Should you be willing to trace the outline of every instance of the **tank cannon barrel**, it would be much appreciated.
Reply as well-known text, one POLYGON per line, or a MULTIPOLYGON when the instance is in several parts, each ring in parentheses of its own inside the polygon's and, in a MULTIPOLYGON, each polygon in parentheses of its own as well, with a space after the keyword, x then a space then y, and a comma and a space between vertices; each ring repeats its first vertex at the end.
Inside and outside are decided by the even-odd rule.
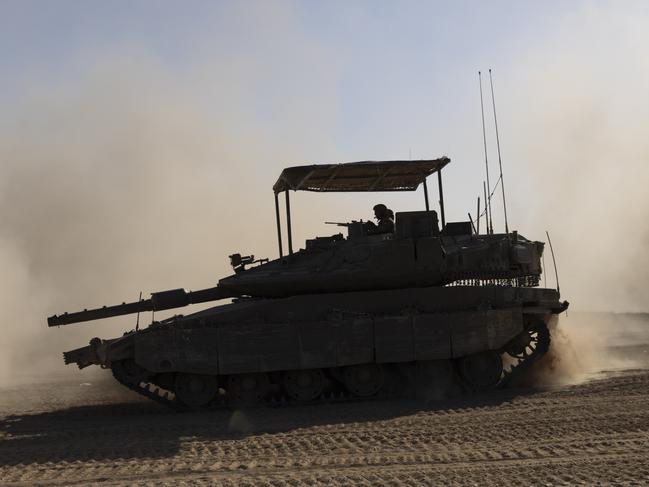
POLYGON ((213 301, 230 297, 234 297, 233 293, 217 286, 196 291, 187 291, 181 288, 151 294, 151 298, 122 304, 69 313, 65 313, 48 317, 48 326, 58 326, 136 313, 150 311, 159 311, 182 307, 192 304, 213 301))

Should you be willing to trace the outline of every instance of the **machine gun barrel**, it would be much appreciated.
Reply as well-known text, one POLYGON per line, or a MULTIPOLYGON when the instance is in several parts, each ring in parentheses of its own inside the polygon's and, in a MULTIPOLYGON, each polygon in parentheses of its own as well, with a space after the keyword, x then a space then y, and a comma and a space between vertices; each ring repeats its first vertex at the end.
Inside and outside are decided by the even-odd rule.
POLYGON ((111 306, 104 306, 99 308, 70 313, 65 313, 48 317, 48 326, 58 326, 81 322, 90 321, 112 317, 149 311, 159 311, 182 307, 193 304, 217 300, 236 296, 232 293, 217 286, 216 287, 193 291, 187 291, 182 288, 153 293, 150 299, 143 300, 111 306))
POLYGON ((351 223, 343 222, 325 222, 325 224, 341 226, 342 227, 347 227, 351 226, 351 223))

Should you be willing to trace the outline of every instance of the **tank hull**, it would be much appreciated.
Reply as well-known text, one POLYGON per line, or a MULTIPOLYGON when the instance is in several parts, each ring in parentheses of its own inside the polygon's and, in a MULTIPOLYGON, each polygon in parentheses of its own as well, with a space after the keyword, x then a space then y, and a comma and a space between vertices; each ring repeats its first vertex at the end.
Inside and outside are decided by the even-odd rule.
MULTIPOLYGON (((491 378, 478 375, 477 383, 495 386, 504 381, 506 373, 495 357, 509 352, 522 339, 521 348, 526 348, 551 316, 566 309, 568 303, 561 303, 557 292, 553 289, 489 286, 451 286, 380 291, 303 295, 279 299, 247 299, 231 304, 219 306, 186 316, 178 316, 111 340, 92 339, 90 346, 65 353, 66 363, 76 363, 81 367, 94 364, 112 368, 119 381, 136 390, 143 383, 152 383, 177 396, 183 389, 177 382, 178 378, 210 378, 209 382, 198 387, 213 389, 209 402, 174 398, 170 403, 206 407, 219 393, 227 403, 234 394, 240 400, 241 378, 263 382, 257 398, 269 396, 271 389, 296 396, 291 380, 312 380, 337 383, 353 395, 360 379, 344 379, 350 370, 370 376, 370 382, 380 382, 375 394, 386 385, 385 376, 402 366, 436 364, 465 376, 460 370, 479 358, 478 369, 493 369, 491 378)), ((324 385, 321 391, 309 391, 308 398, 313 399, 326 391, 324 385)), ((545 351, 540 347, 534 357, 535 361, 545 351)))

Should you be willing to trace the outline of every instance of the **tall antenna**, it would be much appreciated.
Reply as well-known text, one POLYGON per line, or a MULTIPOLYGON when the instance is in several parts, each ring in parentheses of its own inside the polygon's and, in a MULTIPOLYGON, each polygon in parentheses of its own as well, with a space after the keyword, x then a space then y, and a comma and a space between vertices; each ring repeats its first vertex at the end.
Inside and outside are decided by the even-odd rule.
POLYGON ((491 212, 491 189, 489 175, 488 159, 487 150, 486 140, 485 121, 484 116, 483 95, 481 79, 481 73, 479 70, 479 80, 480 92, 481 110, 482 122, 483 138, 485 159, 486 175, 487 180, 486 183, 488 190, 485 201, 486 209, 488 214, 487 225, 487 233, 493 234, 493 228, 491 212))
POLYGON ((485 216, 485 221, 486 233, 489 234, 489 219, 487 203, 487 195, 486 184, 484 180, 483 181, 483 190, 484 194, 485 208, 484 212, 485 216))
POLYGON ((491 67, 489 73, 492 101, 496 136, 498 157, 500 173, 500 179, 502 194, 504 212, 505 224, 505 229, 507 234, 509 233, 508 229, 507 206, 506 208, 505 191, 500 148, 498 126, 497 121, 495 101, 491 67))

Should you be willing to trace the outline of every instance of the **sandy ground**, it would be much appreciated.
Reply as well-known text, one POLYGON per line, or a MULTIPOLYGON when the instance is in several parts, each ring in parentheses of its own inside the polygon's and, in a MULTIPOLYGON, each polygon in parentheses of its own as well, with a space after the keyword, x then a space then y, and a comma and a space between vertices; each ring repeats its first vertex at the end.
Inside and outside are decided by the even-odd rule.
POLYGON ((622 367, 606 371, 591 371, 586 379, 573 384, 537 386, 430 403, 404 399, 330 405, 204 413, 176 413, 142 399, 99 376, 88 382, 88 374, 78 373, 0 389, 0 483, 11 485, 131 485, 190 484, 295 486, 302 485, 577 485, 649 485, 649 348, 644 343, 617 345, 609 353, 634 358, 634 368, 622 367))

